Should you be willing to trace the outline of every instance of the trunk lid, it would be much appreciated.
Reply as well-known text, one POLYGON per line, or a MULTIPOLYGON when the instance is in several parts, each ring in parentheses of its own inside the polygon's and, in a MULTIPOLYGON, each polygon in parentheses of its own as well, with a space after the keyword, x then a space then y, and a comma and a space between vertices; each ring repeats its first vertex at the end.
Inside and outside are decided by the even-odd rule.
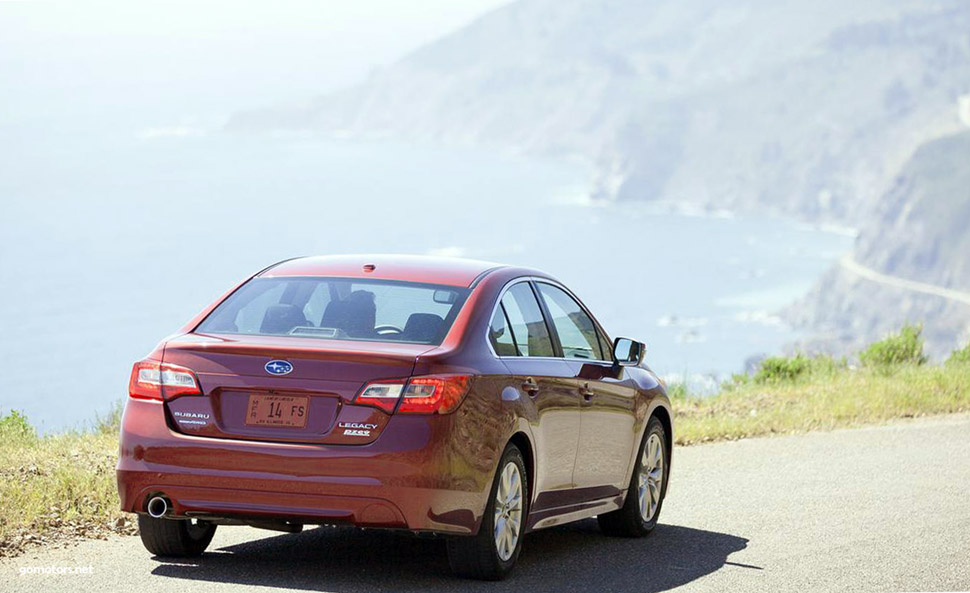
POLYGON ((187 333, 164 344, 163 362, 184 366, 196 373, 203 395, 187 395, 165 402, 171 424, 179 432, 198 436, 284 442, 366 444, 376 440, 390 416, 374 407, 353 405, 352 401, 364 384, 374 380, 404 378, 411 375, 417 357, 431 348, 425 345, 264 336, 217 336, 187 333))

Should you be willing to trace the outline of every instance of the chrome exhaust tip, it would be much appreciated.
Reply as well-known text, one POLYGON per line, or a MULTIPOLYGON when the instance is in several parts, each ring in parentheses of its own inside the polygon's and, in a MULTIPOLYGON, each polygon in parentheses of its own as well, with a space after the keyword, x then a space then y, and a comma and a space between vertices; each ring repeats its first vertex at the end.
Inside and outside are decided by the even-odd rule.
POLYGON ((155 496, 148 501, 147 506, 147 513, 153 518, 158 519, 163 517, 169 513, 170 507, 168 500, 162 496, 155 496))

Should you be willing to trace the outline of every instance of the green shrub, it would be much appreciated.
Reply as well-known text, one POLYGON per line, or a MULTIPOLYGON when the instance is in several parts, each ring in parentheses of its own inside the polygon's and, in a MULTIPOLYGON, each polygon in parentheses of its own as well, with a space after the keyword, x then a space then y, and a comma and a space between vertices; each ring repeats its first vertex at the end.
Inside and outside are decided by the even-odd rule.
POLYGON ((793 357, 786 357, 782 356, 765 358, 761 363, 759 368, 754 377, 755 382, 760 383, 789 382, 808 374, 810 367, 808 359, 800 354, 793 357))
MULTIPOLYGON (((810 377, 829 377, 848 368, 846 358, 835 359, 828 355, 809 356, 802 353, 798 353, 791 357, 771 357, 764 359, 752 379, 756 383, 764 384, 779 383, 789 383, 810 377)), ((736 386, 743 386, 747 381, 732 380, 736 386)))
POLYGON ((969 343, 961 349, 954 350, 946 362, 947 365, 962 364, 970 364, 970 343, 969 343))
POLYGON ((790 382, 809 374, 812 368, 812 360, 800 353, 792 357, 769 357, 764 359, 754 377, 754 381, 758 383, 767 383, 790 382))
POLYGON ((13 410, 5 416, 0 417, 0 438, 5 442, 13 440, 20 441, 28 441, 36 438, 36 432, 34 428, 23 414, 17 410, 13 410))
POLYGON ((906 324, 898 333, 889 335, 884 339, 873 343, 860 353, 860 360, 863 365, 870 367, 882 368, 908 364, 915 365, 922 365, 928 360, 923 351, 923 340, 921 336, 922 327, 918 325, 910 325, 906 324))

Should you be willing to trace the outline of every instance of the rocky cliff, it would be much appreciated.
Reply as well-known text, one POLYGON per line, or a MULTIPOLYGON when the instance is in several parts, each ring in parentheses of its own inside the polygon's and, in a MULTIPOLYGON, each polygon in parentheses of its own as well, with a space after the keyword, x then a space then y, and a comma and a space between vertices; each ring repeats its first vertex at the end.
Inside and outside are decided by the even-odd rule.
POLYGON ((970 130, 926 143, 919 148, 894 179, 891 187, 876 204, 861 230, 852 259, 866 268, 889 277, 878 279, 863 277, 850 266, 841 265, 827 274, 805 298, 786 312, 790 320, 819 334, 807 346, 831 350, 851 351, 872 338, 896 329, 904 322, 924 323, 928 350, 934 358, 942 358, 955 348, 970 340, 970 305, 960 295, 970 296, 970 134, 970 130), (929 287, 914 287, 907 280, 949 289, 954 297, 928 294, 929 287))

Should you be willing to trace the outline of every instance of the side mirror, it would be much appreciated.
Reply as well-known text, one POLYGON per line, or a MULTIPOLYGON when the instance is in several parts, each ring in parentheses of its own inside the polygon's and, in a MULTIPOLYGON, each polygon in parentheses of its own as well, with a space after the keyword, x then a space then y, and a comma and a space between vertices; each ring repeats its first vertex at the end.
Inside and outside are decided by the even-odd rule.
POLYGON ((616 364, 620 366, 637 366, 642 362, 646 352, 646 344, 627 338, 620 337, 614 340, 613 351, 613 356, 616 364))

